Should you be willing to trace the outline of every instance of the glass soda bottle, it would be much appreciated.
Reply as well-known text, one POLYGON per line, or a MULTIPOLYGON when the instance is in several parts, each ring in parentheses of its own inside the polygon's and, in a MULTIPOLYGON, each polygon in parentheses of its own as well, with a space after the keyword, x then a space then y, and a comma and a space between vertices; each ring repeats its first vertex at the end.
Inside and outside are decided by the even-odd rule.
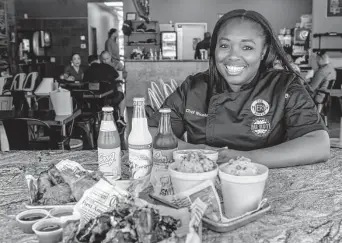
POLYGON ((171 181, 168 171, 168 166, 173 160, 173 153, 178 147, 178 139, 174 134, 172 130, 170 118, 171 109, 167 108, 163 108, 158 111, 161 113, 161 118, 159 122, 158 131, 156 135, 153 140, 153 166, 151 176, 151 183, 154 188, 154 192, 160 195, 172 195, 173 193, 171 181))
POLYGON ((131 131, 128 138, 128 145, 129 161, 131 172, 130 179, 138 179, 150 175, 152 167, 152 137, 150 133, 148 128, 147 119, 145 111, 145 98, 141 98, 135 97, 133 100, 133 107, 132 126, 131 131))
POLYGON ((101 122, 99 134, 97 143, 98 145, 98 158, 99 170, 104 173, 104 176, 110 181, 118 180, 121 176, 121 156, 120 151, 121 153, 120 139, 118 131, 114 121, 113 114, 113 107, 102 107, 103 114, 103 118, 101 122))

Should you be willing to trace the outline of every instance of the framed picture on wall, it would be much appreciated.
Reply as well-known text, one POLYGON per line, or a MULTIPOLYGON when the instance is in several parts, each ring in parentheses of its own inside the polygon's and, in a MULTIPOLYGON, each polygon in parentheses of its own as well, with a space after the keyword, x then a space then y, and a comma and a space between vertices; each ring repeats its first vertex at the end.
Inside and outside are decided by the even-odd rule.
POLYGON ((137 16, 138 15, 134 12, 127 12, 126 15, 126 20, 136 20, 137 16))
POLYGON ((342 17, 342 0, 327 0, 327 17, 342 17))

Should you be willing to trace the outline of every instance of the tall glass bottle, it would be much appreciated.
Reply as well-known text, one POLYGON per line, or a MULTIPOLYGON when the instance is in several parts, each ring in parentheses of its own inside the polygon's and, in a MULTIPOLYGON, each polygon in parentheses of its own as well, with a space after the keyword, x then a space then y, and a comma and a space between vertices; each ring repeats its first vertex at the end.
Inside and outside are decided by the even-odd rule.
POLYGON ((138 179, 150 175, 152 167, 152 137, 149 131, 148 126, 147 119, 145 111, 145 98, 139 98, 135 97, 137 98, 133 98, 133 105, 132 128, 128 138, 128 144, 129 160, 131 171, 131 179, 138 179))
POLYGON ((170 177, 169 178, 168 168, 169 164, 173 161, 173 153, 178 147, 178 139, 174 134, 172 130, 170 117, 171 109, 167 108, 164 108, 159 110, 161 114, 161 118, 159 122, 158 132, 153 140, 153 167, 151 177, 151 182, 154 187, 155 193, 162 195, 169 195, 173 194, 170 177))
POLYGON ((114 121, 113 114, 113 107, 102 107, 103 114, 103 118, 101 122, 99 134, 97 143, 98 147, 98 158, 99 170, 104 173, 104 175, 108 180, 112 181, 117 180, 121 178, 121 157, 120 152, 121 154, 120 138, 114 121))

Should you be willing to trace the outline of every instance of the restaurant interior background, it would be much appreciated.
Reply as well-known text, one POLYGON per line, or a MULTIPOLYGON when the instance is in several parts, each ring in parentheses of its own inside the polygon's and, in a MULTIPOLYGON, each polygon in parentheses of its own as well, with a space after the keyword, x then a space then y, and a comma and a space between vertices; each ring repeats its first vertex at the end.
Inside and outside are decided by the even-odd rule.
MULTIPOLYGON (((132 0, 11 0, 7 0, 8 8, 8 31, 15 36, 14 40, 9 42, 10 58, 14 69, 19 60, 18 45, 25 34, 41 30, 51 34, 51 47, 44 48, 45 54, 33 61, 38 66, 42 76, 49 76, 58 77, 63 71, 64 66, 69 64, 71 53, 80 53, 83 67, 87 67, 87 56, 95 53, 100 54, 107 38, 107 31, 111 28, 116 28, 120 30, 119 42, 120 52, 124 57, 127 74, 126 94, 128 107, 132 107, 132 97, 137 96, 143 96, 148 99, 148 89, 151 85, 151 81, 158 82, 160 79, 167 83, 173 78, 179 85, 188 75, 208 69, 208 60, 196 60, 192 58, 194 50, 187 47, 193 44, 195 30, 190 29, 196 24, 204 27, 197 35, 198 40, 202 39, 204 31, 212 32, 214 26, 220 15, 233 9, 242 8, 256 10, 265 16, 272 24, 275 30, 280 32, 283 28, 292 29, 300 22, 303 15, 312 14, 312 26, 311 33, 342 32, 341 16, 327 17, 327 5, 330 0, 228 0, 218 0, 214 1, 202 0, 149 0, 149 16, 152 22, 146 27, 155 29, 157 33, 132 33, 130 37, 124 36, 121 30, 122 25, 127 13, 134 13, 136 10, 132 0), (159 56, 160 42, 160 32, 169 30, 177 32, 177 55, 171 59, 155 60, 131 60, 133 49, 141 48, 150 51, 159 56), (142 39, 156 39, 157 43, 145 43, 135 44, 142 39), (133 44, 128 44, 133 38, 133 44)), ((328 38, 322 37, 321 48, 342 48, 341 38, 328 38)), ((332 52, 334 67, 342 67, 342 52, 332 52)), ((318 38, 311 38, 311 48, 318 48, 318 38)))
MULTIPOLYGON (((35 31, 40 29, 51 32, 52 42, 51 47, 46 49, 46 62, 54 62, 52 67, 45 67, 44 71, 55 76, 61 73, 64 66, 69 62, 71 53, 76 52, 81 53, 82 63, 86 67, 88 54, 99 53, 104 49, 104 43, 107 37, 107 31, 113 27, 120 30, 120 51, 126 60, 127 78, 127 105, 131 107, 133 96, 144 95, 147 99, 147 91, 151 81, 157 81, 161 79, 168 82, 171 78, 180 84, 188 75, 205 69, 209 66, 207 62, 193 60, 193 49, 188 48, 194 38, 193 31, 186 31, 185 27, 195 23, 207 25, 203 31, 212 32, 214 26, 220 15, 232 9, 243 8, 256 10, 263 14, 272 24, 275 30, 279 31, 284 28, 290 29, 295 27, 300 21, 302 15, 312 14, 312 33, 342 32, 341 17, 326 17, 327 0, 261 0, 257 1, 249 0, 216 0, 214 5, 212 1, 202 0, 150 0, 149 4, 151 21, 156 21, 157 31, 170 30, 177 31, 177 56, 172 64, 172 68, 167 68, 171 63, 164 61, 144 62, 130 60, 132 51, 138 47, 134 45, 128 46, 128 40, 141 40, 142 36, 134 33, 128 38, 123 36, 121 31, 122 23, 128 13, 136 12, 132 0, 115 1, 93 0, 8 0, 15 5, 15 28, 18 33, 25 31, 35 31), (108 6, 103 2, 117 2, 114 7, 108 6), (179 26, 184 28, 184 32, 179 32, 179 26), (123 8, 119 7, 121 2, 123 8)), ((324 38, 321 48, 342 48, 341 38, 324 38)), ((154 46, 141 44, 140 48, 159 52, 160 42, 154 46)), ((155 38, 160 41, 158 34, 154 35, 145 33, 145 39, 151 39, 155 38)), ((318 38, 313 38, 312 43, 312 48, 318 48, 318 38)), ((197 34, 198 39, 203 39, 203 34, 197 34)), ((335 52, 332 56, 341 55, 335 52)))

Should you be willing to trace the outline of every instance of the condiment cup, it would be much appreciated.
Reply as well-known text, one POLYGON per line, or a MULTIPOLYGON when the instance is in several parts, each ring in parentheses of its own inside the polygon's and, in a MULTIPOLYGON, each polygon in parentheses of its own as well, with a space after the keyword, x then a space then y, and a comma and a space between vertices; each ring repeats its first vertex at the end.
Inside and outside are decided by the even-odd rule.
POLYGON ((39 243, 57 243, 63 240, 63 228, 61 220, 58 218, 47 218, 49 219, 44 219, 39 221, 32 226, 32 228, 34 232, 37 236, 39 241, 39 243), (59 228, 55 230, 49 231, 40 231, 45 227, 52 226, 56 226, 55 225, 59 226, 59 228))
POLYGON ((252 211, 258 208, 258 206, 262 199, 263 194, 266 181, 268 177, 268 173, 269 169, 265 166, 257 163, 252 163, 257 167, 258 173, 257 175, 249 176, 237 176, 226 173, 221 169, 227 165, 227 162, 219 166, 219 177, 221 182, 221 186, 224 204, 224 213, 227 218, 234 218, 243 215, 248 212, 252 211))
POLYGON ((177 150, 173 152, 173 159, 175 162, 179 162, 183 160, 183 157, 192 152, 200 152, 206 157, 211 160, 215 162, 217 162, 218 158, 218 151, 201 149, 186 149, 184 150, 177 150))
POLYGON ((20 213, 16 216, 16 220, 21 230, 25 233, 31 234, 34 233, 32 229, 32 225, 41 220, 48 217, 49 213, 47 210, 41 209, 30 209, 32 210, 27 210, 20 213), (31 216, 38 215, 42 215, 43 218, 38 219, 29 221, 25 220, 22 220, 22 218, 29 216, 33 215, 31 216))
POLYGON ((73 206, 69 205, 71 206, 66 206, 56 207, 50 210, 49 212, 49 216, 52 218, 59 218, 67 216, 69 216, 73 215, 74 210, 74 206, 73 206))
POLYGON ((211 180, 215 185, 215 181, 217 176, 218 171, 218 167, 217 167, 213 170, 207 172, 197 173, 193 173, 181 172, 174 169, 177 167, 177 162, 173 162, 175 163, 170 164, 168 170, 170 175, 174 193, 179 193, 185 191, 194 187, 198 185, 207 180, 211 180))

